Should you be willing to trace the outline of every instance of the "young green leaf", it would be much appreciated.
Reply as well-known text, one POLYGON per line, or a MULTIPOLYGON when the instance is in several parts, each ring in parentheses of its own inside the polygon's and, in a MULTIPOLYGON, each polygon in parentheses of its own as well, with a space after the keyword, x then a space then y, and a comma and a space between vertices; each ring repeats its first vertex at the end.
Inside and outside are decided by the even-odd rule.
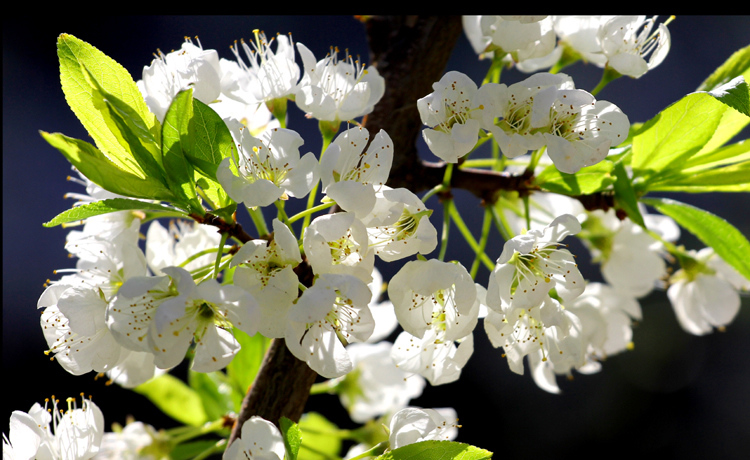
POLYGON ((341 438, 337 435, 338 427, 320 414, 315 412, 308 412, 303 415, 298 426, 301 430, 301 438, 302 442, 298 456, 298 460, 328 460, 339 455, 342 443, 341 438))
POLYGON ((189 124, 193 114, 192 88, 178 93, 167 111, 162 128, 162 161, 166 174, 167 183, 173 192, 192 208, 191 211, 195 212, 203 208, 198 200, 195 185, 194 169, 186 157, 186 150, 190 148, 191 140, 189 134, 189 124))
POLYGON ((493 453, 484 449, 462 443, 447 441, 423 441, 404 446, 381 455, 375 460, 425 460, 429 459, 452 460, 486 460, 492 458, 493 453))
POLYGON ((270 344, 270 340, 259 333, 251 337, 243 331, 235 328, 233 332, 236 340, 240 343, 241 347, 239 351, 228 365, 226 371, 234 395, 235 411, 239 412, 241 404, 243 398, 254 381, 267 349, 270 344))
POLYGON ((208 420, 202 404, 201 399, 197 392, 189 387, 179 379, 169 374, 163 374, 136 387, 134 391, 145 396, 167 415, 182 423, 192 426, 200 426, 208 420))
POLYGON ((672 218, 681 226, 693 234, 707 246, 712 247, 717 254, 746 278, 750 279, 750 260, 747 256, 750 252, 750 243, 744 235, 734 226, 722 218, 702 209, 674 200, 663 198, 651 198, 642 200, 644 204, 650 205, 663 214, 672 218))
POLYGON ((200 397, 206 415, 209 420, 216 420, 229 413, 235 410, 230 393, 221 390, 227 387, 227 377, 223 372, 219 371, 207 373, 197 372, 190 370, 188 372, 188 384, 200 397))
POLYGON ((644 178, 648 181, 656 175, 671 169, 680 169, 686 160, 703 148, 714 134, 727 107, 713 96, 707 93, 692 93, 666 108, 645 124, 633 139, 633 154, 631 164, 635 176, 644 178))
POLYGON ((179 212, 171 208, 156 203, 137 200, 132 200, 119 198, 108 199, 74 207, 59 214, 50 221, 43 224, 46 227, 53 227, 61 224, 78 221, 91 217, 104 214, 126 210, 150 210, 163 211, 172 213, 179 212))
POLYGON ((298 425, 291 420, 283 416, 280 421, 280 426, 287 454, 287 460, 296 460, 298 455, 301 444, 301 433, 298 425))
POLYGON ((119 168, 97 148, 85 141, 68 137, 59 133, 48 133, 41 131, 42 137, 51 145, 56 148, 87 178, 107 191, 120 195, 136 198, 166 201, 172 201, 176 199, 174 194, 155 178, 137 175, 119 168))
POLYGON ((583 168, 574 174, 561 173, 554 165, 550 165, 535 178, 535 183, 541 188, 547 191, 571 196, 596 193, 609 187, 616 180, 611 173, 615 165, 610 161, 603 161, 594 165, 583 168))
POLYGON ((190 121, 190 133, 191 139, 190 148, 185 151, 190 162, 205 175, 215 181, 217 167, 225 157, 232 156, 236 148, 231 134, 226 124, 218 114, 207 105, 193 98, 193 115, 190 121))
POLYGON ((110 128, 107 117, 97 105, 94 88, 87 73, 91 75, 106 93, 132 109, 131 114, 143 122, 143 127, 149 132, 158 131, 158 122, 153 114, 148 110, 143 97, 129 73, 118 63, 91 45, 69 34, 61 34, 58 39, 57 47, 60 64, 60 72, 62 88, 69 105, 94 140, 99 149, 116 165, 121 169, 139 177, 144 178, 143 171, 135 159, 123 146, 117 134, 110 128))
POLYGON ((614 198, 616 207, 623 210, 633 222, 645 228, 644 220, 638 206, 638 198, 633 188, 631 180, 629 177, 622 161, 618 161, 614 166, 613 171, 616 178, 614 185, 614 190, 615 194, 614 198))
POLYGON ((667 191, 696 193, 717 192, 743 192, 750 191, 750 160, 745 162, 717 168, 672 176, 668 181, 664 181, 658 184, 650 185, 649 189, 653 191, 667 191))

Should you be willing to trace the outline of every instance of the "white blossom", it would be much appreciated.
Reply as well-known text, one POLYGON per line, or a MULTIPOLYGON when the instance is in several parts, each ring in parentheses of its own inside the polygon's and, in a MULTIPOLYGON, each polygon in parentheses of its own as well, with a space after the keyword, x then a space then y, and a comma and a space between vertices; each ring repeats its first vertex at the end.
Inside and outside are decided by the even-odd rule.
POLYGON ((289 97, 295 93, 300 76, 300 70, 295 61, 294 45, 290 37, 278 34, 269 40, 264 33, 257 29, 253 31, 255 39, 249 45, 242 40, 241 45, 248 59, 249 67, 241 56, 236 42, 231 48, 236 58, 236 63, 231 61, 234 66, 227 65, 229 72, 224 74, 221 82, 222 86, 222 92, 228 96, 244 103, 265 102, 289 97), (276 52, 272 51, 272 44, 276 42, 276 52))
POLYGON ((454 440, 457 436, 459 427, 457 414, 453 408, 427 409, 412 407, 407 407, 396 413, 391 420, 390 427, 390 448, 394 449, 418 442, 430 440, 438 440, 447 441, 454 440))
POLYGON ((389 176, 393 157, 393 147, 391 139, 385 131, 379 131, 371 141, 369 131, 362 127, 353 127, 338 135, 326 150, 321 161, 321 180, 324 193, 343 209, 354 213, 360 219, 370 212, 375 203, 375 193, 383 187, 389 176))
POLYGON ((559 242, 567 236, 578 233, 582 228, 579 222, 573 215, 565 214, 554 220, 544 229, 530 231, 517 236, 506 242, 489 281, 487 297, 488 306, 496 311, 508 313, 510 308, 532 308, 541 304, 553 287, 557 293, 564 300, 569 301, 581 294, 585 288, 585 283, 572 254, 566 249, 560 249, 565 245, 559 242))
POLYGON ((28 412, 16 411, 11 415, 9 439, 3 434, 3 457, 14 459, 82 460, 93 458, 99 450, 104 430, 104 419, 101 410, 89 399, 82 398, 82 407, 78 408, 74 398, 67 398, 67 410, 58 409, 59 400, 52 396, 52 407, 48 407, 50 400, 45 400, 44 408, 36 402, 28 412))
POLYGON ((738 273, 709 247, 698 251, 688 251, 693 260, 684 258, 683 267, 670 277, 667 294, 681 327, 686 331, 695 335, 702 335, 712 332, 714 328, 722 328, 732 322, 738 313, 741 305, 739 291, 746 291, 750 289, 750 281, 738 273))
POLYGON ((668 53, 671 43, 670 33, 665 23, 660 23, 654 31, 656 16, 649 18, 642 16, 619 16, 613 18, 603 25, 599 32, 599 37, 603 54, 607 57, 607 66, 623 75, 638 78, 661 63, 668 53))
POLYGON ((303 62, 304 74, 295 95, 295 101, 298 107, 311 117, 319 120, 334 122, 351 120, 369 114, 384 94, 385 84, 377 69, 371 66, 367 67, 347 54, 345 60, 338 61, 338 49, 333 49, 324 59, 317 61, 311 51, 298 41, 297 47, 303 62))
POLYGON ((374 321, 368 305, 372 296, 368 286, 358 278, 348 274, 322 274, 316 281, 314 285, 306 290, 289 311, 285 340, 288 348, 297 358, 308 363, 311 368, 323 377, 334 378, 344 375, 352 370, 353 364, 344 346, 351 339, 364 343, 370 336, 374 328, 374 321))
POLYGON ((307 195, 319 179, 319 168, 317 160, 312 151, 300 157, 299 149, 304 142, 300 135, 294 131, 281 128, 276 128, 263 132, 258 139, 243 129, 234 133, 239 149, 239 158, 225 158, 220 164, 217 170, 217 179, 227 193, 234 201, 243 203, 249 207, 265 207, 280 199, 285 200, 289 197, 301 198, 307 195))
POLYGON ((425 386, 425 379, 418 375, 411 375, 396 367, 391 358, 391 352, 392 344, 386 342, 372 343, 355 343, 346 347, 353 364, 353 371, 342 378, 340 385, 343 389, 339 393, 339 397, 343 406, 347 409, 353 421, 363 423, 378 416, 395 412, 407 406, 410 400, 420 396, 425 386))
POLYGON ((241 429, 240 437, 234 440, 231 445, 227 448, 222 457, 223 460, 245 460, 249 459, 270 460, 284 460, 286 457, 286 450, 283 438, 278 428, 272 423, 258 416, 253 416, 244 422, 241 429))
POLYGON ((354 275, 366 283, 370 282, 374 265, 375 255, 369 248, 369 243, 367 230, 363 223, 350 212, 340 212, 332 214, 324 215, 315 218, 305 232, 303 239, 303 248, 309 263, 316 274, 333 273, 354 275))
POLYGON ((273 224, 273 239, 269 241, 256 239, 246 242, 238 251, 230 263, 230 267, 236 267, 233 279, 235 285, 249 292, 257 301, 260 314, 258 328, 260 333, 269 338, 277 338, 284 337, 287 320, 287 312, 298 296, 299 282, 297 275, 293 270, 302 260, 297 240, 289 228, 275 218, 273 224))
POLYGON ((417 196, 406 188, 393 189, 384 185, 375 195, 376 199, 374 207, 369 214, 362 219, 367 228, 370 248, 380 259, 389 262, 402 259, 418 253, 427 254, 433 251, 437 245, 437 231, 429 219, 432 213, 417 196))
POLYGON ((144 68, 142 80, 138 84, 149 108, 159 120, 163 121, 168 109, 176 95, 181 91, 189 88, 193 88, 193 97, 206 104, 210 104, 218 98, 221 91, 221 70, 218 54, 215 50, 203 50, 199 42, 196 46, 191 39, 186 39, 181 48, 164 55, 160 50, 150 65, 144 68))

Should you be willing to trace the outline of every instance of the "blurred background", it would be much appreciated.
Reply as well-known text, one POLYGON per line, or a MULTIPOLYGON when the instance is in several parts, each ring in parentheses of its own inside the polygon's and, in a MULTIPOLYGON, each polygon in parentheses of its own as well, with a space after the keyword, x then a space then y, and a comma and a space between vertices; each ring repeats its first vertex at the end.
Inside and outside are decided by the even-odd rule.
MULTIPOLYGON (((252 38, 252 30, 258 28, 270 35, 291 32, 294 40, 308 46, 319 60, 333 45, 367 61, 368 54, 363 25, 351 16, 102 16, 94 20, 62 16, 46 20, 36 16, 3 16, 3 376, 8 386, 2 401, 2 432, 8 434, 8 419, 13 410, 25 410, 53 394, 63 398, 85 392, 102 408, 108 429, 112 422, 124 423, 127 415, 159 427, 175 426, 173 421, 154 410, 149 401, 136 394, 94 379, 93 373, 75 378, 46 356, 36 303, 54 269, 74 267, 64 248, 65 228, 42 228, 42 224, 73 204, 62 196, 68 192, 83 192, 82 188, 66 180, 71 168, 62 155, 40 138, 39 129, 86 140, 87 134, 66 104, 60 83, 55 41, 60 33, 69 33, 97 47, 124 66, 137 81, 159 47, 164 52, 181 47, 184 36, 198 36, 204 49, 217 49, 221 57, 234 59, 229 47, 235 40, 252 38)), ((614 448, 623 455, 655 454, 663 458, 746 458, 750 428, 750 302, 744 297, 741 313, 725 331, 694 338, 681 330, 663 291, 641 300, 644 316, 634 332, 635 350, 607 359, 601 373, 559 382, 563 393, 555 396, 538 389, 529 375, 519 376, 510 372, 500 350, 493 349, 481 328, 475 332, 475 352, 458 383, 426 388, 423 395, 411 404, 424 407, 455 407, 463 427, 457 440, 492 450, 499 457, 541 454, 555 458, 574 456, 584 458, 610 454, 614 448)), ((693 90, 736 50, 750 44, 750 16, 679 16, 669 26, 673 45, 664 63, 638 80, 623 78, 612 83, 597 96, 617 104, 632 121, 644 121, 693 90)), ((675 196, 727 219, 750 236, 750 198, 745 194, 675 196)), ((480 83, 489 63, 478 60, 465 37, 461 38, 446 70, 460 70, 480 83)), ((289 127, 298 131, 306 141, 301 152, 319 152, 320 141, 316 123, 305 120, 300 111, 291 103, 289 127)), ((343 427, 353 426, 335 396, 314 396, 308 409, 321 411, 343 427)), ((579 63, 564 71, 573 76, 577 88, 591 90, 599 80, 601 70, 579 63)), ((477 231, 481 211, 475 199, 456 192, 463 215, 477 231)), ((456 232, 446 258, 461 260, 467 250, 456 232)), ((511 70, 503 74, 503 82, 512 83, 527 76, 511 70)), ((503 242, 497 238, 487 250, 492 259, 498 256, 503 242)), ((702 246, 696 239, 683 233, 682 243, 696 250, 702 246)), ((442 217, 437 203, 432 201, 434 225, 439 228, 442 217)), ((388 279, 401 264, 378 265, 388 279)), ((584 277, 599 279, 596 267, 583 267, 584 277)), ((481 270, 477 281, 486 285, 488 273, 481 270)), ((435 160, 429 152, 423 151, 425 159, 435 160)))

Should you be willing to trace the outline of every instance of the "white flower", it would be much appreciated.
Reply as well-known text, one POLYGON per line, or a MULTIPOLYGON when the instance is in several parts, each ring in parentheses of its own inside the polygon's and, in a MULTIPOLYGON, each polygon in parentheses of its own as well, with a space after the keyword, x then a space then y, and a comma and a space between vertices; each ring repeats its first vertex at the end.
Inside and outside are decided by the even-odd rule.
POLYGON ((380 259, 389 262, 402 259, 418 253, 427 254, 433 251, 437 245, 437 232, 429 218, 432 213, 416 195, 406 188, 392 189, 384 185, 381 190, 376 193, 376 201, 371 213, 362 219, 367 229, 370 247, 380 259))
POLYGON ((388 337, 398 326, 398 321, 396 317, 393 305, 390 300, 380 300, 386 289, 386 285, 380 272, 375 268, 373 268, 372 276, 372 280, 368 285, 372 295, 369 307, 375 323, 374 329, 367 341, 369 343, 376 343, 388 337))
POLYGON ((333 213, 315 218, 305 232, 303 239, 304 252, 315 274, 329 273, 352 274, 366 283, 371 282, 371 276, 374 266, 375 255, 368 247, 369 242, 366 228, 362 222, 355 217, 354 213, 346 212, 333 213))
POLYGON ((104 430, 104 421, 102 411, 89 399, 82 398, 82 407, 78 409, 74 398, 67 398, 68 410, 58 409, 59 400, 52 396, 52 408, 47 407, 50 400, 46 400, 44 408, 36 402, 27 413, 15 410, 11 416, 10 431, 10 441, 3 435, 3 457, 14 459, 82 460, 93 458, 99 450, 104 430))
POLYGON ((241 429, 240 437, 234 440, 231 445, 227 448, 222 457, 223 460, 245 460, 249 459, 270 460, 284 460, 286 456, 286 451, 283 438, 278 428, 272 423, 258 416, 253 416, 244 422, 241 429))
POLYGON ((547 296, 532 308, 509 308, 505 314, 490 310, 484 321, 485 330, 494 347, 503 347, 511 371, 520 375, 524 373, 523 358, 528 355, 533 372, 539 362, 550 361, 554 368, 567 372, 570 368, 584 365, 584 348, 580 336, 581 326, 580 319, 569 311, 563 308, 558 301, 547 296))
POLYGON ((574 53, 579 55, 585 62, 591 63, 599 67, 604 67, 608 58, 602 52, 599 34, 600 29, 611 19, 615 18, 615 16, 553 16, 554 29, 558 37, 558 41, 565 47, 569 49, 574 53))
POLYGON ((195 270, 215 262, 217 253, 211 252, 198 257, 183 265, 188 259, 207 249, 217 249, 221 239, 221 235, 214 227, 195 223, 191 224, 186 221, 169 221, 169 230, 165 229, 158 221, 153 221, 150 225, 146 235, 146 258, 149 266, 155 275, 162 275, 161 269, 170 266, 181 266, 189 271, 195 270))
POLYGON ((368 306, 372 296, 367 284, 352 275, 325 274, 320 276, 312 287, 306 290, 289 311, 285 340, 288 348, 297 358, 308 363, 311 368, 323 377, 334 378, 344 375, 352 370, 353 365, 342 341, 347 342, 352 338, 362 343, 369 338, 374 328, 374 322, 368 306))
POLYGON ((394 412, 406 406, 410 400, 421 396, 426 381, 419 375, 411 375, 396 367, 391 358, 392 343, 380 342, 376 344, 364 343, 355 343, 346 348, 354 367, 353 371, 346 375, 340 385, 344 389, 338 393, 342 404, 347 409, 353 421, 363 423, 378 416, 394 412))
POLYGON ((456 342, 451 340, 445 341, 444 335, 434 328, 428 330, 420 337, 414 336, 405 331, 401 332, 394 343, 391 353, 391 357, 395 365, 400 369, 405 372, 421 375, 429 381, 431 385, 435 386, 453 382, 459 379, 462 370, 474 352, 473 335, 470 334, 456 342))
POLYGON ((549 54, 554 50, 556 42, 556 35, 554 31, 551 17, 545 16, 481 16, 480 25, 483 35, 490 38, 492 45, 490 49, 495 48, 499 53, 510 54, 514 62, 522 62, 528 59, 538 58, 549 54))
POLYGON ((487 305, 495 311, 509 313, 509 308, 532 308, 541 304, 553 287, 557 293, 564 301, 570 301, 582 293, 585 288, 585 283, 571 253, 566 249, 560 249, 560 241, 569 235, 578 233, 581 229, 579 221, 573 215, 565 214, 554 220, 542 230, 533 230, 517 236, 506 242, 489 281, 487 297, 487 305))
POLYGON ((738 290, 750 290, 750 282, 737 272, 715 253, 712 248, 705 248, 699 251, 688 251, 693 260, 684 258, 683 267, 670 277, 667 293, 678 320, 684 330, 695 335, 702 335, 712 332, 713 328, 722 328, 733 321, 739 311, 741 302, 738 290))
POLYGON ((304 142, 300 135, 294 131, 281 128, 275 128, 262 133, 259 138, 253 137, 244 129, 234 135, 238 138, 239 158, 225 158, 220 164, 217 170, 217 179, 227 193, 234 201, 243 203, 248 207, 265 207, 280 199, 285 200, 289 197, 302 198, 308 194, 319 178, 318 162, 312 151, 300 157, 299 148, 304 142))
POLYGON ((210 372, 224 368, 239 350, 240 346, 230 330, 234 326, 252 336, 257 332, 258 317, 257 304, 250 294, 238 287, 232 285, 220 286, 216 280, 210 279, 196 285, 189 273, 180 267, 167 267, 162 270, 168 276, 135 278, 124 284, 107 310, 108 326, 121 344, 136 351, 149 351, 155 355, 155 365, 161 369, 172 368, 182 361, 194 339, 196 346, 192 369, 198 372, 210 372))
POLYGON ((360 219, 370 212, 375 203, 375 194, 386 182, 390 173, 393 156, 393 147, 391 139, 385 131, 378 131, 371 143, 368 130, 362 127, 355 127, 340 133, 326 150, 321 161, 321 181, 326 195, 335 201, 344 210, 352 212, 360 219))
POLYGON ((417 260, 411 261, 404 265, 391 280, 388 287, 389 297, 394 306, 397 318, 404 330, 417 337, 422 337, 427 330, 437 330, 442 341, 455 341, 467 336, 472 332, 477 323, 479 306, 476 287, 470 275, 462 265, 432 259, 427 261, 417 260))
POLYGON ((640 306, 635 298, 626 296, 607 285, 599 283, 589 283, 582 295, 565 305, 566 310, 580 321, 580 330, 576 328, 571 329, 572 334, 561 335, 561 328, 555 328, 545 333, 546 341, 557 341, 562 354, 536 352, 529 354, 529 362, 534 380, 540 388, 552 393, 561 392, 556 382, 556 375, 565 375, 572 376, 573 369, 585 374, 597 373, 601 368, 600 361, 632 347, 632 320, 641 318, 640 306), (551 359, 545 359, 548 353, 551 359))
POLYGON ((423 409, 412 407, 407 407, 396 413, 391 420, 390 427, 390 449, 396 449, 406 445, 429 440, 454 440, 458 433, 458 420, 455 410, 451 408, 429 409, 423 409))
POLYGON ((222 80, 222 92, 232 98, 245 103, 272 101, 274 99, 286 98, 294 94, 300 75, 300 70, 295 61, 295 53, 293 44, 290 37, 278 34, 275 38, 267 40, 265 34, 254 29, 255 40, 251 42, 252 48, 242 40, 241 43, 250 64, 249 68, 242 59, 236 42, 231 48, 236 58, 237 68, 232 70, 229 74, 225 74, 222 80), (270 50, 274 41, 276 42, 276 52, 270 50))
POLYGON ((94 460, 157 460, 163 458, 161 455, 168 455, 168 452, 161 453, 157 450, 163 445, 169 445, 166 439, 159 439, 166 437, 158 432, 151 426, 138 421, 133 421, 128 423, 119 431, 105 433, 102 439, 100 450, 94 458, 94 460))
POLYGON ((423 123, 430 128, 423 130, 423 137, 431 151, 446 162, 456 163, 458 159, 471 151, 477 143, 483 108, 482 103, 487 97, 485 93, 495 87, 484 85, 482 91, 478 89, 476 84, 465 74, 455 71, 449 71, 437 82, 432 85, 434 91, 416 102, 423 123))
POLYGON ((348 55, 344 61, 338 61, 338 49, 334 49, 323 59, 317 62, 312 52, 300 42, 296 44, 303 62, 304 74, 295 95, 295 103, 311 117, 320 120, 333 122, 350 120, 369 114, 384 94, 384 80, 375 68, 371 66, 366 67, 357 60, 348 55))
POLYGON ((603 25, 599 32, 599 37, 603 54, 607 57, 607 65, 621 74, 637 78, 659 65, 665 58, 670 48, 671 42, 670 34, 665 23, 660 24, 653 32, 656 16, 648 19, 644 16, 622 16, 613 18, 603 25))
MULTIPOLYGON (((651 292, 658 281, 666 277, 666 265, 663 254, 663 245, 641 227, 629 219, 619 220, 612 209, 607 212, 597 211, 590 212, 583 226, 585 230, 579 235, 583 242, 589 246, 595 260, 600 261, 602 276, 607 283, 616 289, 630 296, 640 298, 651 292)), ((674 242, 679 238, 679 228, 672 219, 666 216, 645 214, 645 208, 642 212, 647 228, 662 236, 665 241, 674 242)))
POLYGON ((144 67, 142 80, 138 84, 149 108, 162 122, 174 97, 181 91, 189 88, 193 88, 193 97, 205 104, 209 104, 217 99, 221 91, 221 70, 218 54, 215 50, 203 50, 200 44, 194 45, 191 40, 187 39, 180 49, 165 55, 160 51, 149 67, 144 67))
POLYGON ((302 260, 297 240, 289 228, 274 218, 273 225, 273 239, 269 241, 256 239, 247 242, 238 250, 230 264, 230 268, 236 266, 233 280, 235 285, 249 292, 258 302, 260 317, 258 327, 260 333, 269 338, 277 338, 284 337, 287 320, 287 312, 298 296, 299 279, 293 270, 302 260))
POLYGON ((491 107, 486 109, 492 116, 497 118, 497 122, 485 124, 483 127, 492 133, 493 137, 505 156, 509 158, 515 158, 526 153, 530 150, 535 150, 544 146, 546 142, 542 134, 548 130, 549 124, 550 109, 558 90, 575 88, 572 79, 564 74, 537 73, 522 81, 509 86, 499 85, 497 89, 490 93, 492 97, 486 103, 491 107))
POLYGON ((610 147, 620 144, 627 136, 630 125, 628 117, 616 106, 606 101, 596 101, 592 95, 582 90, 559 90, 549 111, 550 116, 549 130, 544 133, 549 157, 560 171, 572 174, 584 167, 593 165, 600 162, 608 155, 610 147))

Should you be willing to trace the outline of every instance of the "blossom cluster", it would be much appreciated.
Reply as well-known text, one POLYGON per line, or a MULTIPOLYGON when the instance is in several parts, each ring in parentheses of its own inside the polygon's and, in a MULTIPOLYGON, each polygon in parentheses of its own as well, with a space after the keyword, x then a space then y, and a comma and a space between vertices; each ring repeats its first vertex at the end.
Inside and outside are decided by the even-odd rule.
MULTIPOLYGON (((372 132, 355 120, 370 113, 386 91, 378 70, 348 56, 339 61, 337 48, 319 61, 305 45, 280 34, 270 40, 256 29, 253 42, 233 45, 234 60, 226 60, 188 39, 179 50, 156 56, 137 83, 148 109, 163 123, 180 92, 192 88, 192 97, 220 115, 235 149, 218 160, 203 181, 214 181, 213 195, 225 195, 229 219, 218 226, 189 213, 195 221, 157 219, 173 213, 122 211, 88 217, 80 229, 69 231, 65 247, 77 266, 58 269, 37 302, 49 354, 70 374, 99 373, 125 388, 133 388, 189 360, 192 371, 206 373, 224 370, 242 349, 237 334, 283 340, 290 352, 326 380, 324 389, 337 394, 355 423, 376 420, 389 427, 387 444, 393 449, 423 440, 454 440, 458 426, 455 410, 409 407, 426 386, 456 382, 473 353, 476 328, 482 328, 514 373, 524 374, 525 360, 537 386, 558 394, 557 376, 597 372, 603 360, 632 347, 633 323, 642 318, 639 300, 657 288, 665 288, 681 326, 694 335, 729 325, 739 310, 739 291, 750 289, 750 283, 709 248, 697 252, 674 249, 681 230, 671 218, 637 209, 642 225, 612 208, 589 210, 575 197, 536 190, 528 194, 500 191, 485 203, 506 241, 494 260, 479 247, 475 255, 491 272, 486 286, 476 282, 476 269, 445 259, 446 234, 438 258, 428 259, 439 243, 427 201, 436 192, 446 192, 444 212, 450 217, 449 179, 422 197, 408 189, 387 186, 396 150, 387 131, 372 132), (319 155, 303 151, 304 137, 286 125, 288 101, 319 122, 324 144, 319 155), (600 267, 603 282, 587 281, 566 241, 576 237, 600 267), (237 205, 244 205, 254 221, 257 235, 232 233, 237 205), (377 265, 399 262, 395 275, 385 284, 377 265), (284 207, 292 200, 307 200, 306 210, 290 217, 284 207), (681 269, 671 273, 667 265, 677 257, 681 269), (274 210, 278 212, 267 229, 264 216, 274 210)), ((481 139, 491 138, 505 158, 514 159, 530 174, 540 174, 551 166, 568 176, 604 161, 629 134, 630 120, 617 106, 575 86, 571 77, 554 69, 509 85, 489 81, 479 86, 462 72, 448 71, 417 104, 428 149, 447 163, 446 172, 473 152, 481 139)), ((530 72, 556 64, 566 54, 636 79, 659 64, 670 47, 667 27, 644 17, 481 17, 464 17, 464 27, 476 51, 530 72)), ((94 404, 85 399, 83 416, 73 409, 60 418, 54 410, 55 430, 49 430, 49 415, 36 404, 29 413, 14 413, 8 446, 19 459, 34 449, 48 449, 52 458, 92 458, 102 444, 102 416, 94 404), (72 451, 66 420, 86 416, 72 451)), ((227 448, 223 458, 285 458, 287 445, 274 422, 253 416, 243 424, 241 437, 227 448)), ((123 196, 104 190, 82 174, 74 181, 85 186, 87 194, 70 194, 80 205, 123 196)), ((131 424, 111 443, 144 446, 156 436, 143 425, 131 424)), ((349 451, 352 458, 373 446, 362 444, 349 451)))

